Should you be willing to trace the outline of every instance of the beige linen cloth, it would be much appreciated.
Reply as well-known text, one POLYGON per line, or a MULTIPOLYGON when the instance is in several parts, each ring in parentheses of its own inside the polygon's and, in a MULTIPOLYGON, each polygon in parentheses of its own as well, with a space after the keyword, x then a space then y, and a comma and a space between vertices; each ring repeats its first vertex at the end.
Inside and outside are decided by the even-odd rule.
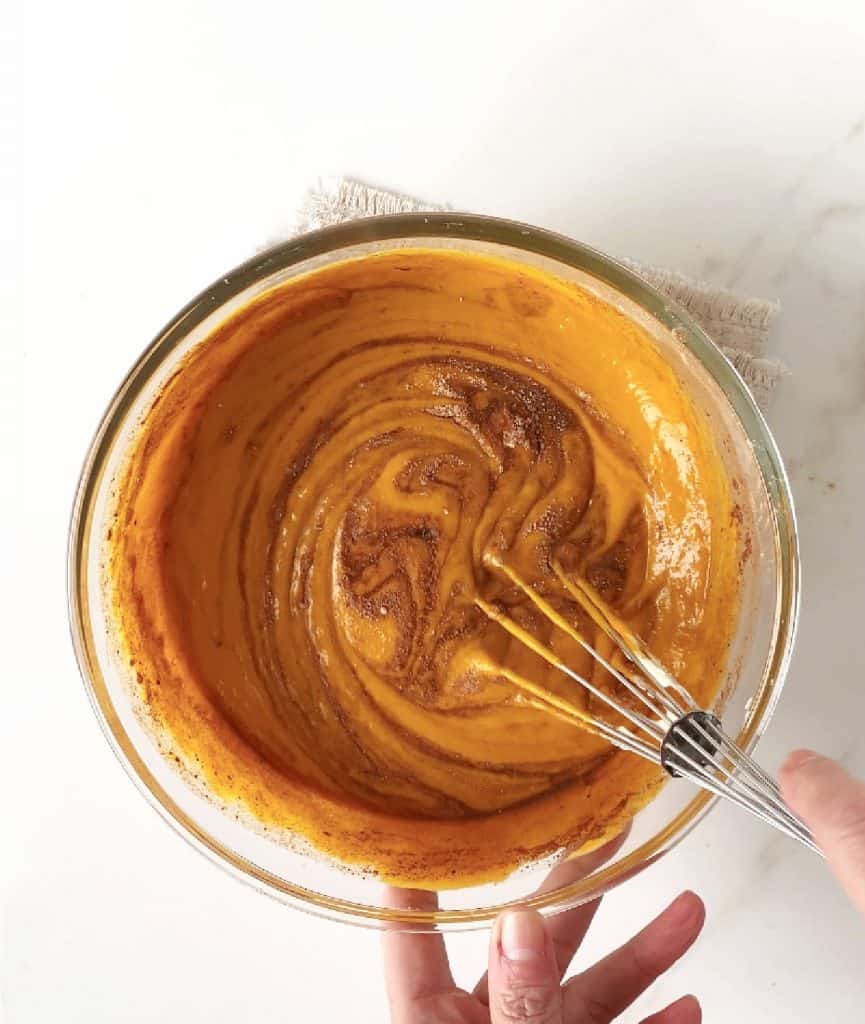
MULTIPOLYGON (((765 409, 770 395, 784 371, 780 363, 765 356, 770 327, 779 310, 779 303, 756 298, 746 298, 689 278, 672 271, 623 260, 626 265, 650 284, 679 304, 699 323, 733 363, 750 388, 760 406, 765 409)), ((444 210, 449 208, 423 202, 406 195, 373 187, 352 179, 342 178, 322 182, 307 193, 291 233, 298 234, 342 222, 377 215, 444 210)))

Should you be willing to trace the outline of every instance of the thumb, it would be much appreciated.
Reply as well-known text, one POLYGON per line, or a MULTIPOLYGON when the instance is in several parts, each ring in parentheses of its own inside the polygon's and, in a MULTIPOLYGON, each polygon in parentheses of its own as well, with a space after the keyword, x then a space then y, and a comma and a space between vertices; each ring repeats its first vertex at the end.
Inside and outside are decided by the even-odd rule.
POLYGON ((488 991, 491 1024, 562 1024, 562 998, 554 946, 542 915, 530 910, 507 912, 498 919, 492 933, 489 956, 488 991))
POLYGON ((780 771, 780 783, 785 800, 810 828, 832 871, 861 913, 865 914, 865 785, 855 779, 837 762, 807 750, 799 750, 790 755, 780 771))

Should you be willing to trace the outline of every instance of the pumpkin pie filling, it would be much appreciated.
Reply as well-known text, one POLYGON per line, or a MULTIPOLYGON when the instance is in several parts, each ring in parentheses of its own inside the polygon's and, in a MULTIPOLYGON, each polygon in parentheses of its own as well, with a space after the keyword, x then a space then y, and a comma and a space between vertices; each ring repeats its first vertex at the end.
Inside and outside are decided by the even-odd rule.
POLYGON ((738 611, 737 530, 727 477, 707 426, 646 332, 624 314, 574 284, 502 259, 441 249, 404 249, 334 264, 289 281, 251 301, 191 352, 143 419, 119 479, 107 568, 114 614, 148 717, 210 792, 290 843, 300 838, 321 853, 396 883, 424 886, 462 885, 500 878, 528 860, 609 837, 652 797, 663 781, 659 769, 527 703, 504 673, 518 673, 596 715, 607 712, 484 615, 475 599, 495 603, 600 686, 615 685, 572 639, 557 634, 495 564, 504 560, 608 655, 611 647, 561 586, 553 567, 587 581, 703 704, 717 693, 738 611))

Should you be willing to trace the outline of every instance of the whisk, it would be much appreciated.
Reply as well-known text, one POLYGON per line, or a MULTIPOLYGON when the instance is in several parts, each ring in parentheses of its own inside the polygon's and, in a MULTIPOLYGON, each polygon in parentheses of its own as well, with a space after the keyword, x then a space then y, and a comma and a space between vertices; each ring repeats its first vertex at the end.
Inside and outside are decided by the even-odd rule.
POLYGON ((501 606, 476 597, 478 607, 512 636, 617 713, 624 724, 616 724, 597 717, 517 673, 504 668, 501 674, 520 689, 526 703, 581 727, 620 748, 636 754, 662 767, 673 777, 685 777, 706 790, 731 801, 819 854, 819 849, 806 826, 786 807, 776 782, 725 733, 717 716, 697 705, 687 690, 647 651, 640 639, 603 604, 594 591, 584 584, 568 577, 557 563, 552 567, 563 589, 575 600, 624 656, 629 668, 617 668, 593 647, 539 592, 499 558, 487 555, 487 562, 506 576, 552 624, 572 638, 614 678, 635 700, 634 707, 615 697, 565 664, 552 649, 515 621, 501 606))

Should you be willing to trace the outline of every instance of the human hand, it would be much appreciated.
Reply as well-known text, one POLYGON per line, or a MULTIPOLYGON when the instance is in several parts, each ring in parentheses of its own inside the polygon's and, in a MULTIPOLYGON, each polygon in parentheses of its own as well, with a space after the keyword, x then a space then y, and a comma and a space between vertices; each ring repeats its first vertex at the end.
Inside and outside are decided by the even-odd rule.
MULTIPOLYGON (((652 922, 619 949, 562 985, 561 980, 583 939, 598 908, 600 899, 546 920, 534 910, 508 912, 497 919, 491 935, 488 972, 470 993, 455 986, 442 935, 388 931, 383 938, 386 979, 393 1024, 600 1024, 611 1022, 691 947, 702 927, 706 913, 700 898, 686 891, 652 922)), ((611 854, 609 848, 565 863, 555 869, 543 888, 567 884, 588 873, 611 854)), ((702 1014, 697 1000, 688 995, 645 1020, 642 1024, 699 1024, 702 1014)), ((396 908, 435 909, 438 901, 435 893, 391 889, 391 904, 396 908)))
POLYGON ((831 869, 851 900, 861 913, 865 915, 865 784, 856 780, 839 763, 808 750, 799 750, 791 754, 781 769, 780 782, 783 795, 792 810, 803 819, 823 852, 831 869))

